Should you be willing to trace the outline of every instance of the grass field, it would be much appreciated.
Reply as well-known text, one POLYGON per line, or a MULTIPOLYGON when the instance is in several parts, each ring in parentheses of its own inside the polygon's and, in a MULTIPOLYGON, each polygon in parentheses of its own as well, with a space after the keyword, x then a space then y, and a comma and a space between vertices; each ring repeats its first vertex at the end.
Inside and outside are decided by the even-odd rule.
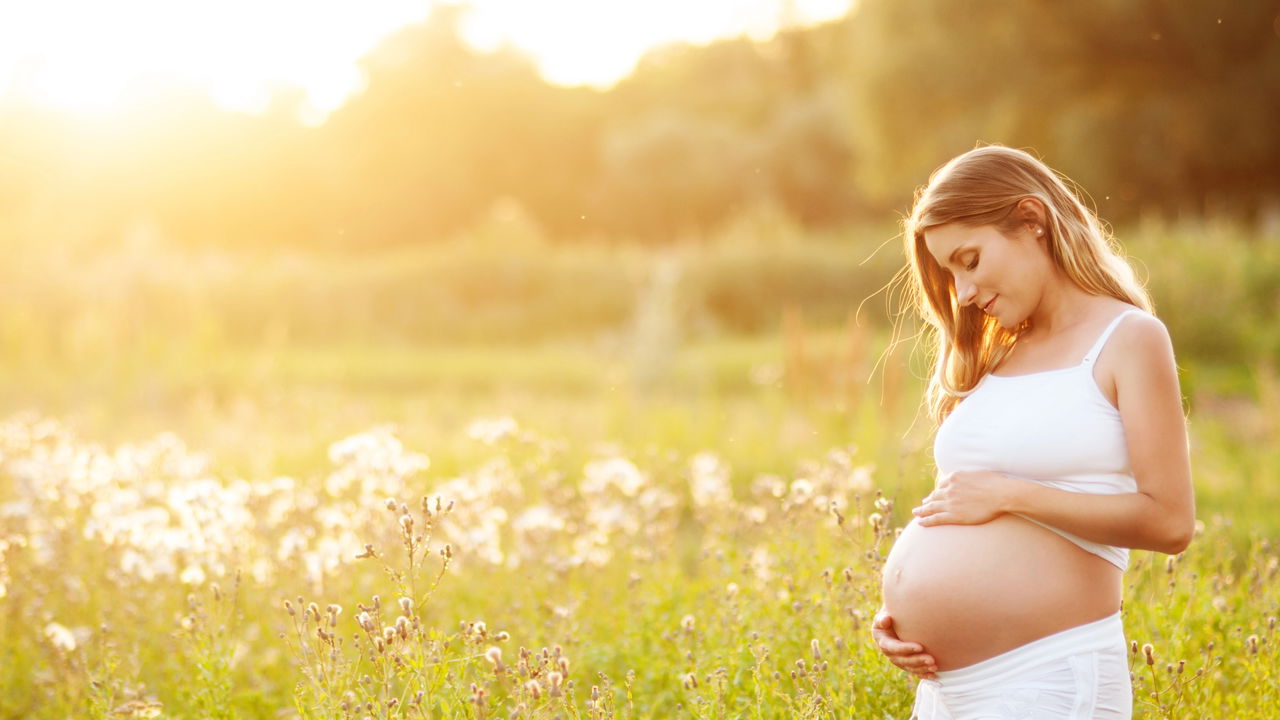
MULTIPOLYGON (((918 362, 905 347, 889 352, 883 325, 845 323, 824 313, 785 312, 770 332, 676 333, 658 317, 616 333, 504 343, 456 343, 340 338, 265 344, 231 342, 224 334, 167 347, 142 333, 143 348, 65 357, 40 344, 10 303, 6 336, 27 351, 6 356, 0 431, 0 718, 311 718, 486 717, 907 718, 912 682, 879 657, 867 625, 879 602, 878 570, 907 511, 931 485, 930 427, 918 414, 918 362)), ((1216 356, 1207 315, 1224 312, 1222 295, 1274 294, 1266 264, 1237 263, 1239 248, 1182 268, 1184 275, 1232 266, 1238 282, 1222 294, 1196 295, 1165 279, 1156 290, 1193 343, 1179 350, 1190 415, 1200 528, 1190 549, 1175 558, 1135 551, 1127 579, 1124 611, 1138 718, 1275 718, 1280 701, 1276 619, 1280 614, 1280 449, 1280 384, 1271 361, 1269 325, 1244 338, 1229 334, 1237 359, 1216 356)), ((1190 255, 1197 249, 1186 231, 1169 242, 1190 255)), ((1149 261, 1153 281, 1180 266, 1149 261)))
MULTIPOLYGON (((518 351, 385 352, 364 356, 351 349, 276 357, 265 394, 194 395, 185 404, 157 389, 154 403, 117 418, 107 411, 68 413, 66 422, 16 415, 3 428, 1 717, 642 717, 907 717, 911 685, 873 651, 866 625, 878 604, 877 569, 908 506, 930 483, 926 428, 914 419, 915 380, 879 373, 869 384, 843 385, 817 370, 845 352, 847 333, 833 330, 807 338, 808 388, 782 338, 713 343, 678 351, 660 386, 637 388, 626 360, 570 344, 518 351)), ((1255 401, 1236 399, 1192 419, 1202 530, 1188 552, 1174 559, 1136 551, 1126 590, 1127 635, 1154 654, 1133 656, 1139 717, 1269 717, 1279 702, 1275 618, 1280 612, 1275 485, 1266 481, 1280 459, 1239 432, 1266 432, 1274 416, 1255 401)))

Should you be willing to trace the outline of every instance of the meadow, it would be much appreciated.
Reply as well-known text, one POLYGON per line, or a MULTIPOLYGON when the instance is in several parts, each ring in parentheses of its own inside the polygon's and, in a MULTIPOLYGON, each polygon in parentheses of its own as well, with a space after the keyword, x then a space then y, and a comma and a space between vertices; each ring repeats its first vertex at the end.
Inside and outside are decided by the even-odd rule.
MULTIPOLYGON (((41 254, 10 265, 0 323, 6 344, 0 427, 0 718, 613 718, 908 718, 912 681, 883 660, 870 640, 869 621, 879 604, 878 570, 911 506, 932 484, 929 423, 918 412, 921 366, 909 340, 895 345, 880 289, 898 265, 896 245, 872 255, 835 239, 732 242, 771 233, 758 223, 723 242, 680 251, 543 247, 503 225, 464 247, 366 258, 179 256, 128 246, 89 263, 41 254)), ((1123 237, 1149 282, 1177 344, 1191 428, 1199 523, 1192 547, 1175 557, 1137 551, 1127 575, 1124 610, 1138 718, 1275 718, 1280 710, 1280 536, 1277 432, 1280 428, 1280 331, 1270 319, 1280 303, 1280 241, 1223 225, 1136 228, 1123 237)))

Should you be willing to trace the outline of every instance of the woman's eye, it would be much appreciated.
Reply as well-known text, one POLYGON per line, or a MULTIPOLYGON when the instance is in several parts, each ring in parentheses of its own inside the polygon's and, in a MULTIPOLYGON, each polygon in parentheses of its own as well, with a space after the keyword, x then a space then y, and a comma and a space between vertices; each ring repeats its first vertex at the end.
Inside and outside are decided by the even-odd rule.
POLYGON ((965 266, 965 270, 971 271, 975 270, 978 265, 978 260, 977 256, 974 256, 970 263, 965 266))

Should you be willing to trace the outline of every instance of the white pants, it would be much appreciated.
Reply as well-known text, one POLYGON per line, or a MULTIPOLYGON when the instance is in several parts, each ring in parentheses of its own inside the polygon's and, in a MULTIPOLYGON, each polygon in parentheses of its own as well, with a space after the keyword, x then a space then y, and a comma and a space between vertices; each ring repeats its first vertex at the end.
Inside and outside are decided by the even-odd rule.
POLYGON ((936 672, 937 679, 918 682, 912 720, 1129 720, 1132 716, 1132 692, 1121 616, 1117 613, 1106 618, 1041 638, 986 660, 957 670, 936 672))

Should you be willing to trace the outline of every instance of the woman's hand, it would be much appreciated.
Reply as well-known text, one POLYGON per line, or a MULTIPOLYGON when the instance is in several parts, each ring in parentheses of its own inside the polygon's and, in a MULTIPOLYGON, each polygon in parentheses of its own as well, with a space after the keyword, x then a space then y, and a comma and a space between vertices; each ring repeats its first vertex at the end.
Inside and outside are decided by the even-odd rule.
POLYGON ((881 608, 874 618, 872 628, 873 638, 881 652, 896 666, 925 679, 935 679, 936 663, 933 657, 924 652, 924 648, 918 643, 901 641, 894 632, 892 619, 885 608, 881 608))
POLYGON ((984 471, 964 471, 942 476, 932 492, 923 499, 920 505, 912 510, 920 525, 964 524, 973 525, 989 522, 1004 512, 1009 498, 1023 481, 999 473, 984 471))

